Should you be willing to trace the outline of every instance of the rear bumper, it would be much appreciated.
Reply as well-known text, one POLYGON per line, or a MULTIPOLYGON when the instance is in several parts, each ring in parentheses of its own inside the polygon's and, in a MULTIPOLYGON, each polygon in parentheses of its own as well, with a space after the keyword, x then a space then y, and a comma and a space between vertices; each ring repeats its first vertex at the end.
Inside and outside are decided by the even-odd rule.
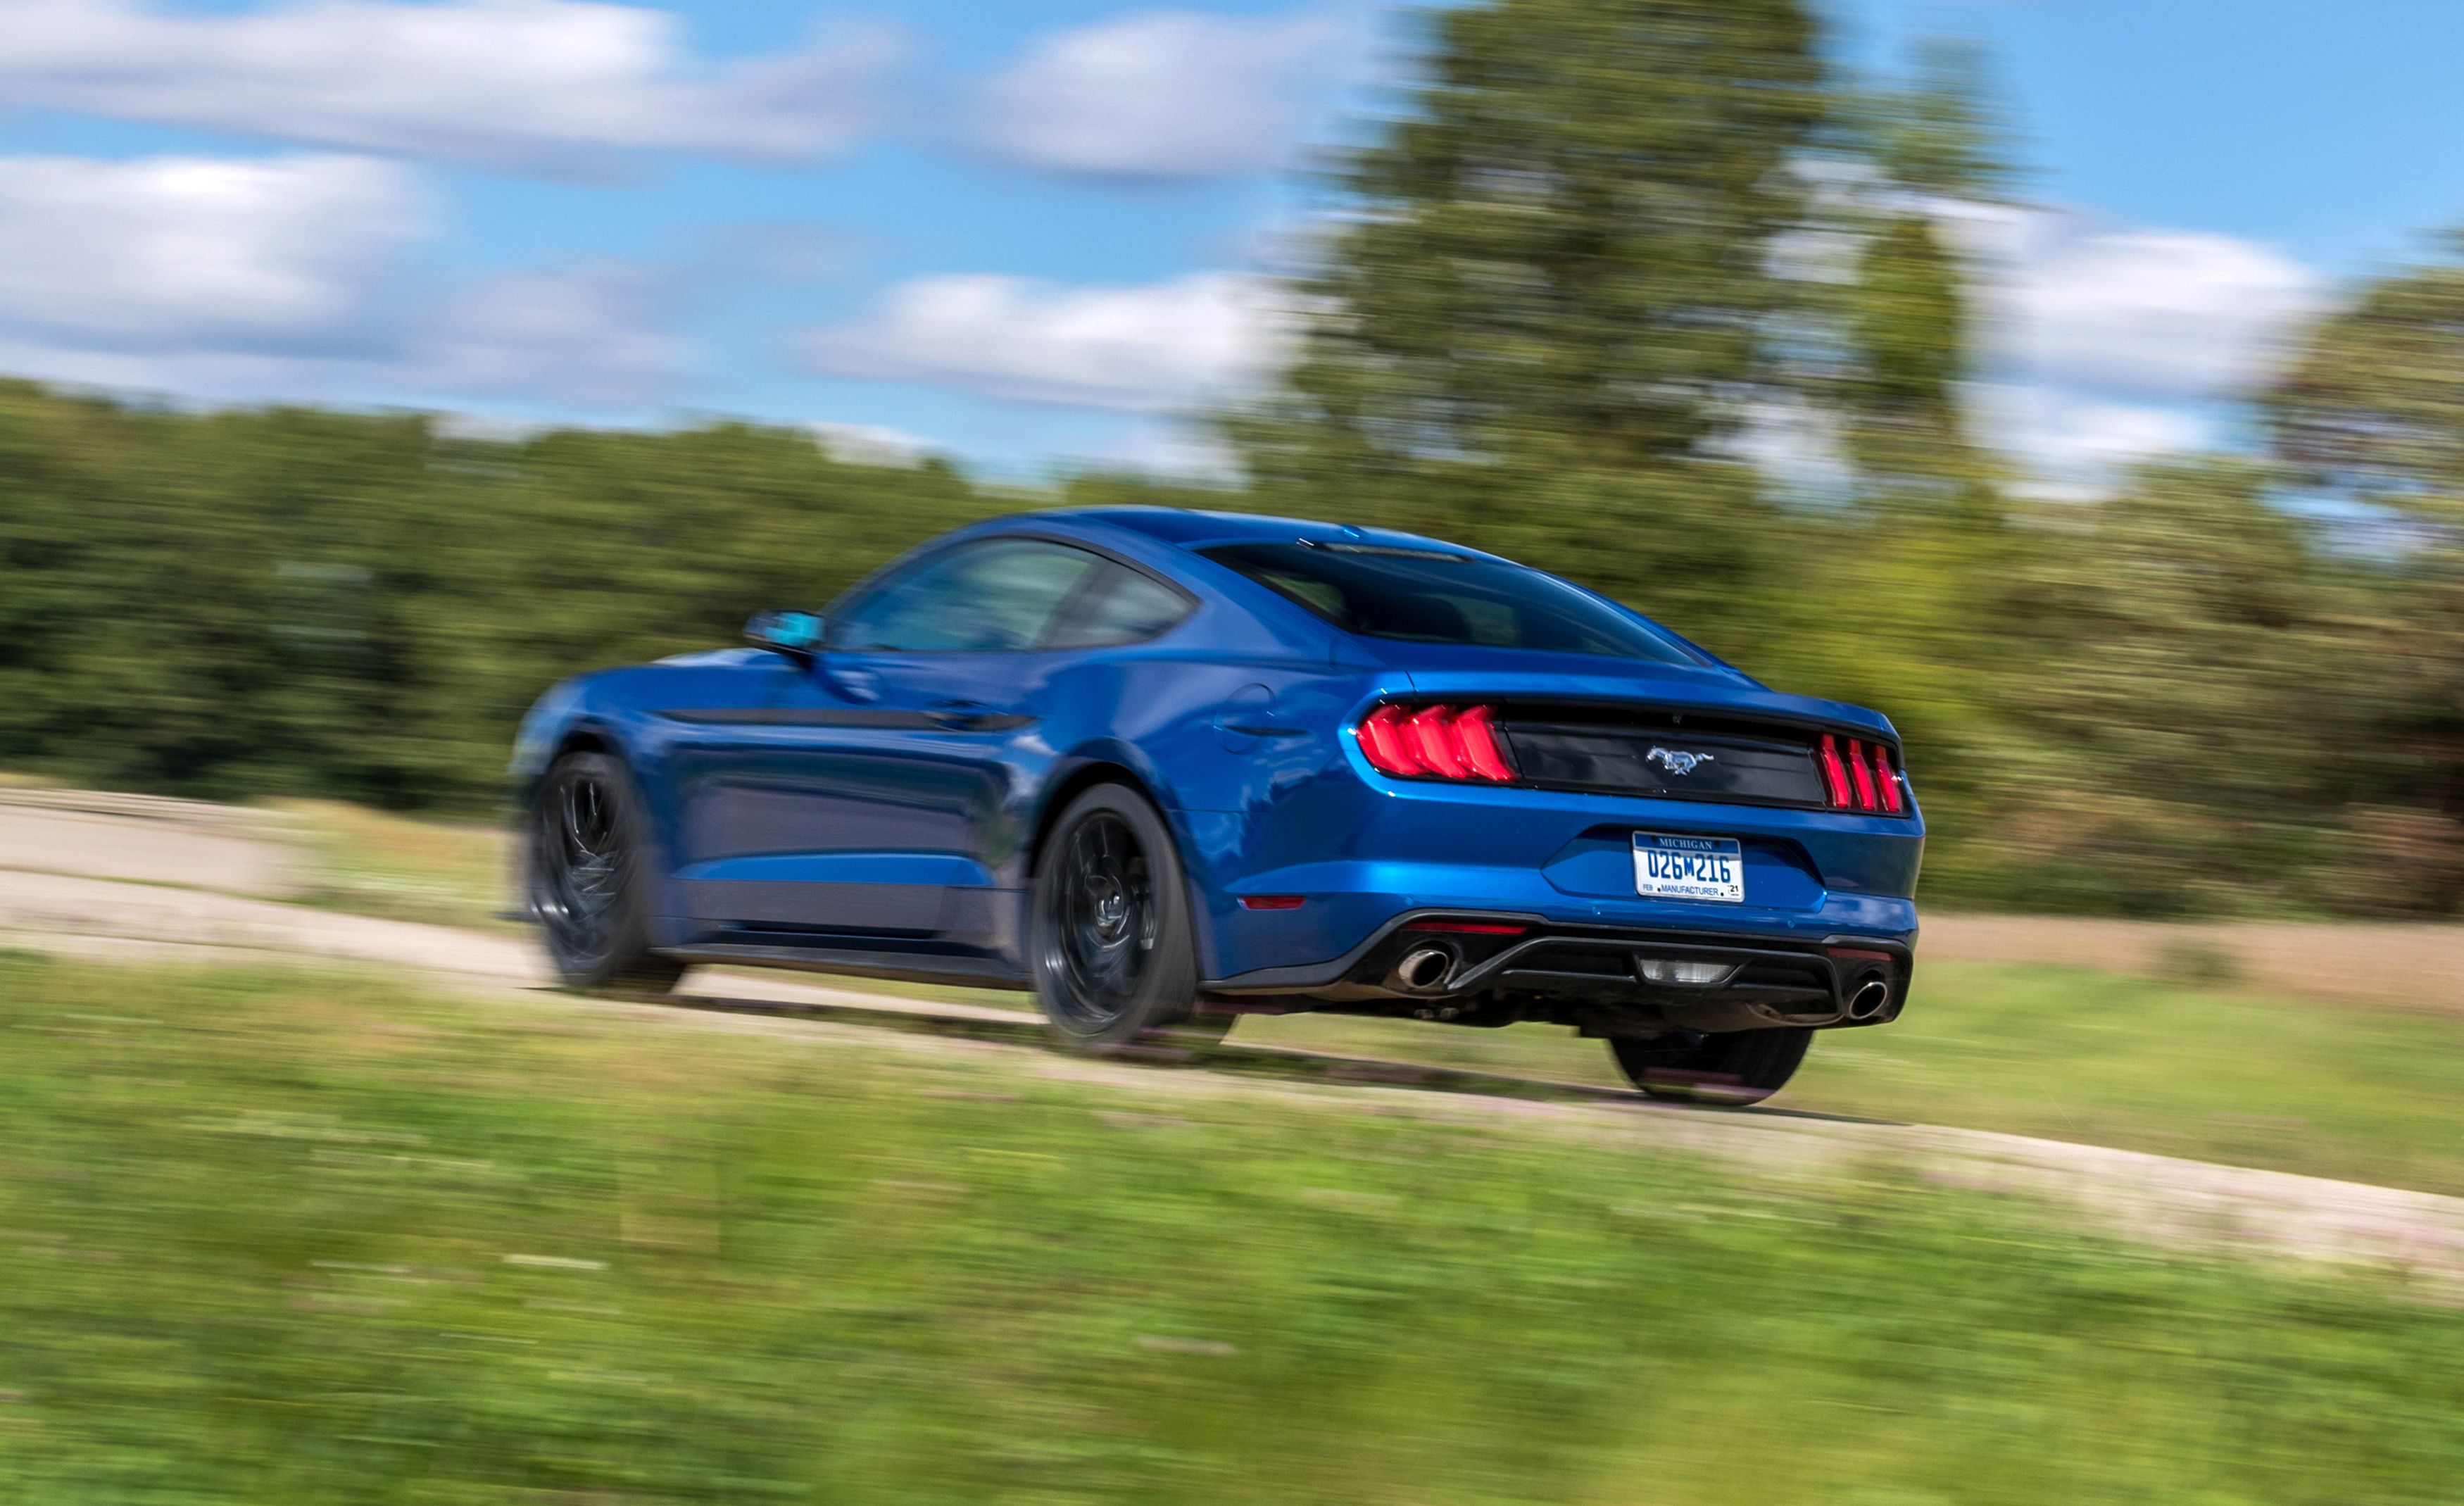
POLYGON ((1206 986, 1218 991, 1284 986, 1317 988, 1337 981, 1367 947, 1414 914, 1504 914, 1549 926, 1704 937, 1739 946, 1815 947, 1843 936, 1907 949, 1918 933, 1914 893, 1924 840, 1922 818, 1446 785, 1369 784, 1338 771, 1296 786, 1285 799, 1246 812, 1181 811, 1206 930, 1206 986), (1638 894, 1633 840, 1638 831, 1735 839, 1744 858, 1744 903, 1683 900, 1638 894), (1243 898, 1271 896, 1293 908, 1249 909, 1243 898))
POLYGON ((1707 1030, 1888 1023, 1903 1008, 1913 969, 1913 940, 1841 933, 1814 938, 1564 921, 1537 914, 1446 909, 1410 911, 1393 918, 1339 960, 1303 966, 1265 968, 1206 985, 1208 992, 1236 1007, 1378 1007, 1484 1000, 1543 1007, 1541 1014, 1628 1023, 1646 1030, 1679 1028, 1707 1030), (1435 982, 1416 986, 1403 979, 1405 959, 1435 950, 1445 954, 1445 966, 1435 982), (1652 969, 1686 963, 1703 982, 1654 982, 1652 969))

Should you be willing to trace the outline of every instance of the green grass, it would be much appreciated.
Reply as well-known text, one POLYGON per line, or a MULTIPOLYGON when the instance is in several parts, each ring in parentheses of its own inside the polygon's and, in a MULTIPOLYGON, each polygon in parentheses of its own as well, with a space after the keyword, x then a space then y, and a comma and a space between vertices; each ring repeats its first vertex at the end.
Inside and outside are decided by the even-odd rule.
MULTIPOLYGON (((1903 1019, 1886 1028, 1822 1033, 1778 1106, 1996 1130, 2464 1195, 2464 1020, 2292 1002, 2079 969, 1977 964, 1920 965, 1915 994, 1903 1019)), ((1622 1085, 1602 1043, 1536 1025, 1497 1031, 1325 1016, 1243 1019, 1233 1037, 1243 1044, 1285 1045, 1608 1086, 1622 1085)))
POLYGON ((2464 1312, 2404 1300, 2376 1281, 2175 1259, 2076 1231, 2075 1220, 1881 1168, 1825 1182, 1770 1180, 1650 1150, 1648 1118, 1608 1129, 1293 1089, 1197 1093, 1171 1070, 1126 1088, 1045 1073, 1037 1054, 534 1004, 445 1003, 360 976, 122 971, 0 956, 0 1499, 51 1503, 1097 1501, 1844 1503, 1859 1506, 2450 1501, 2464 1460, 2464 1312))
POLYGON ((302 858, 303 903, 385 918, 485 929, 505 927, 495 916, 512 903, 507 838, 499 828, 477 824, 464 825, 405 817, 341 802, 291 800, 274 806, 292 820, 302 858))
MULTIPOLYGON (((2232 987, 2217 960, 2185 951, 2171 979, 2144 979, 2079 969, 1974 964, 1921 965, 1916 996, 1903 1021, 1882 1030, 1823 1035, 1781 1106, 1994 1129, 2464 1195, 2464 1099, 2451 1086, 2464 1059, 2464 1020, 2283 1000, 2232 987)), ((294 802, 281 808, 298 822, 311 858, 312 902, 394 918, 485 927, 507 901, 504 835, 495 830, 407 819, 338 803, 294 802)), ((1602 1044, 1547 1026, 1495 1031, 1328 1016, 1244 1019, 1235 1040, 1622 1088, 1602 1044)), ((836 978, 835 986, 1025 1008, 1023 994, 836 978)))
MULTIPOLYGON (((2172 978, 2147 979, 2079 969, 1977 964, 1921 965, 1916 996, 1902 1022, 1881 1030, 1823 1035, 1781 1106, 1992 1129, 2464 1195, 2464 1099, 2451 1085, 2464 1059, 2464 1020, 2277 999, 2232 986, 2229 961, 2188 942, 2167 960, 2172 978)), ((484 926, 506 902, 504 837, 498 831, 406 819, 339 803, 286 804, 308 836, 318 903, 396 918, 484 926)), ((1244 1019, 1235 1040, 1623 1088, 1602 1044, 1547 1026, 1495 1031, 1327 1016, 1244 1019)), ((1030 1007, 1025 994, 835 978, 838 986, 1015 1008, 1030 1007)))

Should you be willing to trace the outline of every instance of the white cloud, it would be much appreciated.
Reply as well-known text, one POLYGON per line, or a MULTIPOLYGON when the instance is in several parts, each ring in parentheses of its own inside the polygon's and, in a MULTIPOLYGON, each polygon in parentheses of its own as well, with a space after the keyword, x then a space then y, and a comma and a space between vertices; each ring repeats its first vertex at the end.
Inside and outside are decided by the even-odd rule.
POLYGON ((1986 382, 1972 388, 1969 401, 1990 438, 2022 466, 2028 489, 2041 495, 2079 500, 2102 494, 2132 467, 2157 456, 2201 449, 2214 442, 2216 426, 2197 409, 2108 401, 2052 387, 1986 382))
POLYGON ((903 430, 885 425, 818 421, 807 426, 834 459, 849 464, 913 468, 932 454, 936 447, 929 441, 903 430))
POLYGON ((63 381, 216 399, 427 400, 476 396, 604 408, 651 404, 673 389, 690 355, 673 331, 676 310, 671 275, 622 263, 587 263, 549 272, 513 272, 449 286, 412 275, 403 255, 433 228, 428 198, 406 168, 369 158, 306 155, 245 161, 185 157, 111 161, 43 157, 0 158, 0 370, 63 381))
POLYGON ((691 360, 690 347, 673 329, 678 299, 671 277, 656 269, 614 261, 593 261, 544 271, 508 272, 452 295, 432 324, 406 345, 384 379, 405 389, 440 395, 509 397, 599 408, 634 408, 671 396, 691 360))
POLYGON ((579 0, 450 0, 442 5, 321 0, 230 14, 175 14, 128 0, 0 0, 0 98, 11 102, 424 158, 523 168, 586 169, 627 151, 666 150, 760 159, 803 159, 845 146, 868 120, 867 89, 896 50, 886 29, 856 30, 777 57, 708 65, 687 57, 675 17, 658 11, 579 0))
POLYGON ((2053 496, 2092 496, 2110 488, 2132 465, 2156 456, 2217 443, 2221 409, 2268 378, 2296 325, 2322 303, 2325 282, 2315 271, 2263 244, 2211 233, 2102 226, 2074 211, 1942 204, 1937 209, 1978 272, 1986 378, 1972 394, 1982 432, 2053 496))
POLYGON ((1285 162, 1313 93, 1355 65, 1361 47, 1353 28, 1331 18, 1239 19, 1179 11, 1136 14, 1048 36, 984 87, 979 136, 987 149, 1014 161, 1059 171, 1125 178, 1201 177, 1274 167, 1285 162))
POLYGON ((2043 380, 2095 391, 2177 401, 2229 393, 2257 380, 2271 368, 2287 327, 2318 305, 2322 282, 2311 270, 2266 246, 2220 234, 2165 230, 2094 231, 2061 218, 2042 215, 2030 227, 1997 302, 2007 324, 2009 356, 2043 380))
POLYGON ((370 291, 391 273, 397 254, 429 228, 427 198, 403 169, 364 158, 308 156, 260 162, 172 157, 108 162, 51 157, 0 158, 0 325, 71 342, 129 349, 294 347, 326 342, 360 321, 370 291))
POLYGON ((923 277, 893 288, 863 321, 805 337, 801 354, 812 368, 836 375, 932 383, 1001 398, 1134 411, 1167 411, 1237 391, 1265 376, 1282 356, 1283 328, 1259 280, 1229 274, 1198 274, 1146 286, 1069 287, 1002 275, 958 275, 923 277))

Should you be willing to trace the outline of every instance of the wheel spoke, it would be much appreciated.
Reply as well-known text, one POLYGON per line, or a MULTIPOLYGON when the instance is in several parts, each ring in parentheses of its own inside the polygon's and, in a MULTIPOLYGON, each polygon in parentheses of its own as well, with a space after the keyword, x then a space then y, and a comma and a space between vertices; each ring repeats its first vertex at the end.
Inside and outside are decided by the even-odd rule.
POLYGON ((1133 1006, 1155 943, 1157 919, 1151 869, 1134 832, 1117 815, 1101 811, 1073 826, 1065 838, 1046 907, 1043 963, 1056 987, 1055 1005, 1079 1030, 1101 1030, 1133 1006))
POLYGON ((628 865, 610 793, 601 779, 586 769, 563 770, 540 803, 534 843, 537 910, 562 951, 583 956, 595 954, 611 941, 614 917, 625 889, 628 865))

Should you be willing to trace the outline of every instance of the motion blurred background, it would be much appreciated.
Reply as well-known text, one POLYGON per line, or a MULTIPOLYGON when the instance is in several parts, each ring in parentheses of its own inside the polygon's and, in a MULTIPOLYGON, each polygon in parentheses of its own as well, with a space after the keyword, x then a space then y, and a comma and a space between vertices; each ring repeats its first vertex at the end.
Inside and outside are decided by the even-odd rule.
POLYGON ((1930 900, 2125 912, 2451 916, 2464 897, 2455 496, 2464 479, 2464 273, 2446 235, 2464 118, 2440 60, 2464 44, 2464 16, 2436 6, 1848 3, 1124 8, 1072 3, 620 7, 558 0, 223 5, 6 0, 0 18, 0 763, 78 782, 222 796, 312 793, 469 813, 491 802, 511 721, 539 686, 574 670, 728 639, 753 605, 826 600, 893 551, 973 515, 1099 498, 1272 509, 1424 527, 1606 587, 1780 686, 1880 705, 1901 721, 1935 827, 1930 900))
POLYGON ((496 815, 513 723, 541 687, 577 671, 731 641, 757 607, 811 606, 946 526, 1020 508, 1147 501, 1378 521, 1478 544, 1605 588, 1770 682, 1889 713, 1929 817, 1926 965, 1905 1023, 1818 1047, 1790 1103, 2342 1179, 2241 1183, 2216 1164, 2064 1161, 2070 1201, 2031 1202, 2007 1142, 1831 1121, 1784 1143, 1603 1115, 1595 1042, 1243 1021, 1241 1039, 1521 1075, 1547 1103, 1509 1115, 1045 1070, 1042 1057, 715 1028, 267 963, 165 971, 0 954, 0 1494, 30 1501, 1011 1499, 2359 1502, 2450 1500, 2464 1450, 2464 7, 2428 0, 0 0, 0 934, 54 951, 161 940, 150 917, 212 888, 461 929, 430 946, 504 947, 496 815), (111 863, 62 822, 173 819, 85 789, 247 804, 236 880, 111 863), (2242 1265, 2200 1242, 2224 1227, 2343 1257, 2338 1271, 2242 1265))

